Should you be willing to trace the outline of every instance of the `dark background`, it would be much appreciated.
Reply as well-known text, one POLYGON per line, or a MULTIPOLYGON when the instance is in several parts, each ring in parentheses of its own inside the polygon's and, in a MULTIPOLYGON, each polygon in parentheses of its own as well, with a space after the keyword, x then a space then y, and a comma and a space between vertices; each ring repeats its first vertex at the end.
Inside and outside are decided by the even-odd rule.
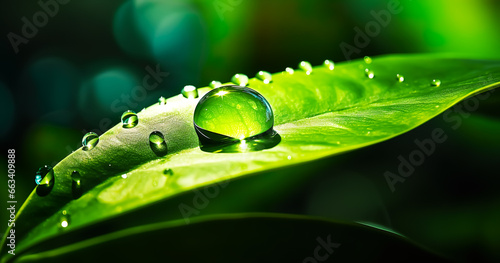
MULTIPOLYGON (((16 149, 17 202, 24 200, 35 186, 34 175, 39 167, 46 164, 53 165, 81 146, 82 135, 91 130, 101 134, 118 122, 122 111, 116 110, 113 103, 123 95, 130 96, 146 74, 145 67, 158 67, 169 74, 159 86, 142 97, 133 99, 128 108, 137 112, 155 102, 161 96, 168 97, 178 94, 184 85, 206 86, 212 80, 229 81, 232 75, 239 72, 252 77, 259 70, 275 72, 296 66, 303 59, 316 65, 329 58, 337 62, 361 57, 393 53, 450 53, 460 57, 497 60, 500 56, 500 2, 492 0, 470 1, 400 1, 402 12, 390 15, 392 20, 356 52, 347 56, 340 47, 343 42, 356 47, 356 27, 364 31, 367 24, 375 19, 371 13, 387 10, 388 1, 325 1, 288 0, 272 1, 256 0, 177 1, 72 0, 65 4, 54 1, 41 1, 45 3, 57 3, 58 10, 38 27, 38 32, 19 45, 17 54, 7 36, 11 32, 23 37, 24 16, 30 21, 43 9, 37 1, 9 1, 1 1, 0 16, 0 102, 2 106, 1 139, 4 152, 0 158, 6 164, 8 148, 16 149)), ((440 116, 408 133, 383 143, 336 157, 333 165, 323 165, 311 179, 276 207, 276 211, 297 212, 339 219, 372 221, 391 227, 426 245, 477 259, 500 258, 500 203, 498 171, 500 122, 498 112, 500 94, 492 93, 491 97, 480 102, 480 107, 455 130, 440 116), (396 172, 399 155, 406 156, 417 147, 413 140, 429 138, 433 128, 445 129, 449 140, 437 146, 435 153, 392 193, 383 176, 385 171, 396 172)), ((1 189, 6 189, 6 180, 1 179, 1 189)), ((1 194, 0 200, 6 201, 6 194, 1 194)), ((2 177, 6 178, 5 168, 1 170, 2 177)))

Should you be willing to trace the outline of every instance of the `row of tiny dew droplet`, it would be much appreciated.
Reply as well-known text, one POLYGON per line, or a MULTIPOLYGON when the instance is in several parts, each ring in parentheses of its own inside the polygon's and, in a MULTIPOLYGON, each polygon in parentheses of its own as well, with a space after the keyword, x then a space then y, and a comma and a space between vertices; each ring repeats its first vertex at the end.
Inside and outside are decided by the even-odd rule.
MULTIPOLYGON (((369 69, 370 68, 365 68, 365 74, 369 79, 373 79, 375 77, 375 73, 374 71, 369 69)), ((438 87, 441 85, 441 81, 438 79, 433 79, 431 82, 431 86, 435 86, 438 87)), ((396 80, 400 82, 404 82, 405 80, 404 76, 401 74, 396 74, 396 80)), ((367 64, 371 64, 372 62, 372 58, 368 56, 365 56, 364 58, 364 62, 367 64)))
MULTIPOLYGON (((49 166, 45 166, 40 168, 35 177, 35 181, 37 185, 37 194, 41 196, 47 195, 53 187, 54 179, 53 169, 49 166)), ((162 133, 158 131, 153 131, 150 135, 149 139, 151 148, 158 155, 165 155, 167 149, 164 137, 162 133)), ((136 113, 131 110, 127 110, 122 114, 121 119, 123 128, 132 128, 138 125, 139 119, 136 113)), ((99 141, 99 136, 93 132, 86 133, 82 140, 82 150, 88 151, 96 147, 99 141)), ((80 197, 82 193, 81 184, 81 176, 76 170, 71 174, 72 180, 72 189, 74 198, 80 197)), ((198 98, 198 93, 197 88, 192 85, 186 85, 181 92, 182 96, 186 98, 198 98)), ((249 79, 245 74, 237 73, 231 79, 232 82, 241 86, 247 86, 249 79)), ((254 76, 265 84, 272 83, 272 74, 266 71, 260 71, 254 76)), ((308 75, 312 74, 313 68, 309 62, 305 61, 301 61, 297 67, 303 70, 308 75)), ((69 216, 64 209, 63 214, 64 219, 61 224, 62 227, 67 227, 69 223, 69 216)), ((334 70, 334 62, 330 60, 325 60, 323 64, 327 69, 334 70)), ((365 74, 369 79, 373 79, 375 75, 374 71, 365 67, 365 74)), ((213 89, 222 86, 222 83, 214 80, 208 85, 213 89)), ((432 86, 440 86, 442 82, 438 79, 434 79, 430 82, 432 86)), ((167 101, 164 97, 160 97, 158 101, 159 105, 166 105, 167 101)), ((291 75, 295 73, 293 68, 288 67, 283 71, 291 75)), ((366 55, 363 60, 367 64, 371 64, 373 59, 366 55)), ((397 81, 404 82, 404 76, 400 74, 396 74, 397 81)), ((169 175, 173 172, 169 169, 167 169, 169 175)), ((121 177, 126 178, 126 176, 121 177)))

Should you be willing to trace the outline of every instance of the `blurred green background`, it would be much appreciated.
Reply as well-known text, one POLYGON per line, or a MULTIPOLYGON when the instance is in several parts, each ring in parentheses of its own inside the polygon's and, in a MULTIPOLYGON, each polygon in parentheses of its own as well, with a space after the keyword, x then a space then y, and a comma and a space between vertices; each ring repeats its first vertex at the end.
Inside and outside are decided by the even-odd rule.
MULTIPOLYGON (((447 53, 462 57, 482 59, 500 59, 500 2, 492 0, 420 1, 401 1, 211 0, 145 0, 69 1, 43 0, 39 1, 2 1, 0 12, 2 40, 0 44, 0 95, 3 117, 0 133, 4 153, 0 157, 6 164, 8 148, 16 149, 17 201, 23 201, 35 186, 34 176, 37 169, 44 164, 53 165, 81 146, 81 138, 88 130, 101 134, 117 123, 122 112, 127 109, 138 111, 157 101, 160 96, 169 97, 178 94, 184 85, 207 86, 212 79, 227 82, 236 72, 253 76, 260 70, 275 72, 296 66, 302 59, 317 65, 327 58, 338 62, 361 57, 392 53, 447 53), (164 75, 150 78, 149 83, 159 83, 151 90, 138 89, 151 70, 159 70, 164 75), (358 30, 372 32, 362 44, 358 41, 358 30), (383 16, 394 3, 400 12, 383 16), (341 48, 347 44, 355 48, 348 56, 341 48), (386 26, 377 21, 378 15, 387 21, 386 26)), ((461 127, 454 129, 440 116, 413 131, 384 143, 332 158, 324 165, 310 166, 316 174, 276 205, 275 211, 303 213, 347 220, 376 222, 393 228, 421 243, 433 248, 440 247, 468 258, 486 259, 500 256, 500 198, 498 173, 495 165, 500 156, 500 117, 498 113, 500 97, 498 92, 482 102, 478 110, 462 120, 461 127), (392 194, 383 176, 386 170, 394 172, 397 168, 399 155, 407 156, 415 147, 414 140, 428 138, 435 127, 443 128, 449 138, 392 194)), ((6 179, 2 179, 0 188, 5 190, 0 199, 4 204, 7 197, 6 179)), ((1 169, 2 178, 6 178, 6 169, 1 169)), ((2 222, 7 222, 6 213, 2 213, 2 222)), ((1 223, 0 231, 5 231, 6 224, 1 223)))

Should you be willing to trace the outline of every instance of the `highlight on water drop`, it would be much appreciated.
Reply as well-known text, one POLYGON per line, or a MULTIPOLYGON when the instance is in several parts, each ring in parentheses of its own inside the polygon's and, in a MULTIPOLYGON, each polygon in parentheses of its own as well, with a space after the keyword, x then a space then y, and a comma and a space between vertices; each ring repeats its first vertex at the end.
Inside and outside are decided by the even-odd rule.
POLYGON ((60 214, 59 219, 59 223, 58 227, 62 229, 63 229, 67 228, 70 224, 70 216, 67 210, 63 210, 60 214))
POLYGON ((287 73, 291 75, 294 74, 294 69, 290 67, 287 67, 285 70, 287 73))
POLYGON ((149 141, 150 147, 155 154, 159 157, 164 156, 167 154, 167 145, 165 141, 164 137, 162 133, 158 131, 154 131, 150 134, 149 139, 149 141))
POLYGON ((441 84, 441 80, 437 79, 433 79, 431 82, 431 86, 439 87, 441 84))
POLYGON ((123 128, 132 128, 138 125, 139 119, 137 115, 134 111, 130 110, 128 110, 124 112, 121 117, 122 125, 123 128))
POLYGON ((209 92, 202 97, 196 107, 194 114, 194 126, 200 142, 202 150, 212 152, 240 152, 273 147, 276 143, 277 138, 281 138, 273 131, 274 117, 273 112, 269 103, 261 94, 254 90, 246 87, 231 85, 220 87, 209 92), (222 146, 227 146, 230 144, 238 144, 225 148, 222 146))
POLYGON ((399 74, 396 74, 396 78, 398 81, 399 82, 404 82, 405 79, 403 75, 399 74))
POLYGON ((54 172, 52 167, 47 165, 43 165, 45 166, 40 167, 38 171, 36 173, 36 177, 41 178, 42 178, 36 188, 36 192, 38 196, 45 196, 49 194, 53 188, 55 183, 55 179, 54 172))
POLYGON ((369 79, 373 79, 375 75, 374 76, 374 71, 371 70, 367 68, 366 70, 365 68, 365 74, 369 79))
POLYGON ((310 63, 306 61, 302 61, 300 62, 298 67, 306 72, 307 76, 308 75, 313 71, 313 69, 310 63))
POLYGON ((223 85, 222 84, 222 83, 218 81, 213 80, 213 81, 210 82, 209 87, 213 89, 217 88, 223 85))
POLYGON ((323 64, 325 66, 330 70, 334 70, 334 62, 331 60, 325 60, 323 64))
POLYGON ((82 139, 82 142, 83 150, 86 151, 93 149, 97 145, 99 141, 99 137, 96 133, 92 132, 87 132, 82 139))
POLYGON ((198 98, 198 91, 196 87, 192 85, 185 85, 181 92, 182 96, 189 99, 193 99, 198 98))
POLYGON ((232 82, 239 86, 246 86, 248 83, 248 78, 245 74, 237 73, 232 77, 231 82, 232 82))
POLYGON ((167 103, 167 99, 162 96, 158 99, 158 104, 161 105, 166 105, 167 103))
POLYGON ((372 58, 368 56, 365 56, 364 58, 364 62, 367 64, 371 64, 372 62, 372 58))
POLYGON ((260 71, 256 74, 256 78, 260 80, 265 84, 268 84, 272 82, 272 77, 271 73, 270 73, 266 71, 260 71))

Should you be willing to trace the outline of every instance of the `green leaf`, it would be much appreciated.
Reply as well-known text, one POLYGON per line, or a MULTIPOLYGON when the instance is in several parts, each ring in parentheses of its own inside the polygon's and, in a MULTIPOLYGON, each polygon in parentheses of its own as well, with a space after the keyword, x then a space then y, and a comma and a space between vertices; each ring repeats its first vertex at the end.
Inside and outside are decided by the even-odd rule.
MULTIPOLYGON (((500 62, 468 60, 422 55, 393 55, 373 58, 372 64, 366 64, 361 60, 340 63, 332 70, 325 66, 318 66, 308 75, 302 70, 296 70, 293 75, 283 71, 273 75, 273 83, 266 84, 257 79, 250 79, 248 86, 256 90, 268 100, 274 112, 275 130, 282 139, 278 145, 265 150, 241 153, 218 153, 201 151, 193 124, 193 111, 199 99, 186 99, 180 95, 168 99, 166 105, 154 105, 139 114, 139 124, 133 128, 124 128, 119 124, 102 135, 97 146, 89 151, 77 150, 54 167, 55 184, 49 195, 42 197, 33 192, 18 213, 16 224, 18 252, 42 244, 45 239, 60 235, 61 230, 59 226, 62 211, 66 210, 71 216, 71 223, 65 233, 82 229, 112 218, 124 218, 139 211, 148 213, 148 223, 183 217, 187 219, 198 214, 193 210, 179 207, 183 196, 190 200, 199 193, 193 190, 203 188, 205 195, 221 192, 232 179, 263 173, 273 169, 302 163, 381 142, 410 130, 439 114, 461 100, 497 86, 500 80, 500 62), (167 154, 161 158, 150 148, 149 135, 155 131, 161 132, 166 140, 167 154), (73 201, 71 173, 76 170, 80 173, 83 195, 73 201), (364 68, 374 71, 374 79, 366 77, 364 68), (439 87, 431 86, 431 81, 438 78, 442 81, 439 87), (399 82, 396 78, 396 74, 404 74, 405 82, 399 82), (167 207, 161 212, 156 212, 148 207, 167 207), (126 173, 126 179, 121 177, 126 173)), ((114 230, 142 224, 140 220, 130 220, 116 225, 114 230)), ((211 89, 202 87, 199 91, 200 97, 211 89)), ((259 195, 259 188, 254 188, 255 195, 259 195)), ((3 243, 2 255, 7 253, 3 243)), ((192 200, 187 206, 194 208, 192 200)))
POLYGON ((413 243, 404 237, 387 231, 355 223, 346 223, 301 216, 258 213, 260 214, 230 214, 197 218, 187 226, 182 220, 165 222, 130 228, 72 244, 66 244, 64 235, 47 240, 46 243, 60 245, 54 247, 46 246, 28 251, 19 257, 17 262, 71 262, 77 260, 84 262, 94 261, 99 254, 99 261, 116 262, 151 262, 159 260, 163 262, 242 262, 312 262, 329 260, 333 262, 386 262, 392 259, 407 262, 444 262, 445 259, 413 243))

